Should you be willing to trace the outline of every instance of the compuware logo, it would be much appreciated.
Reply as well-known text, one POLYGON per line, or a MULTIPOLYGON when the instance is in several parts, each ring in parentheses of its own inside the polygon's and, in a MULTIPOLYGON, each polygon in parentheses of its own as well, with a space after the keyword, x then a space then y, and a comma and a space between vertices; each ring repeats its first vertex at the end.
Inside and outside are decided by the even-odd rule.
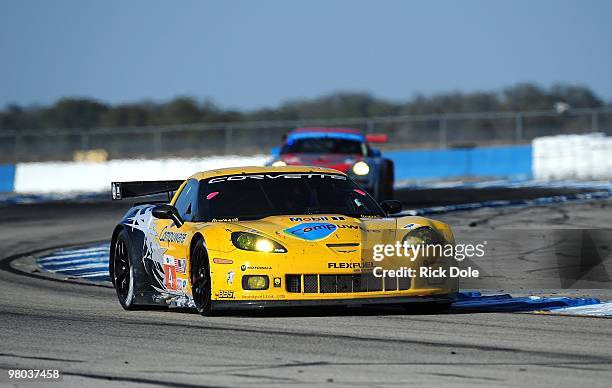
POLYGON ((302 239, 311 241, 324 239, 333 233, 337 230, 337 226, 335 224, 327 223, 312 222, 310 223, 302 223, 294 226, 290 228, 284 230, 284 232, 294 237, 302 239))

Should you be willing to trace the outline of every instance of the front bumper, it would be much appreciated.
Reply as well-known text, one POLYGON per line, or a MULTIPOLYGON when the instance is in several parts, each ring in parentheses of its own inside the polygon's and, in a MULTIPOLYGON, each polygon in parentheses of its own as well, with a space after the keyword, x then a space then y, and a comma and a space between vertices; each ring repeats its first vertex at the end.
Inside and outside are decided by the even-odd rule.
POLYGON ((324 307, 331 306, 348 307, 370 305, 388 305, 399 304, 438 303, 442 304, 454 302, 457 298, 456 293, 453 294, 441 295, 421 297, 422 296, 388 297, 360 298, 348 299, 330 299, 308 300, 212 300, 212 310, 242 310, 268 308, 297 307, 324 307))

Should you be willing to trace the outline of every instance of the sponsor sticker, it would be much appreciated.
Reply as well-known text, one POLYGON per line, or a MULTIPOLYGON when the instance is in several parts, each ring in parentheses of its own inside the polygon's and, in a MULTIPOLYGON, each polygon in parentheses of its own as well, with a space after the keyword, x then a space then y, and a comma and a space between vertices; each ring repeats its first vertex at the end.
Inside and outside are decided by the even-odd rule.
POLYGON ((304 222, 325 221, 344 221, 345 219, 344 217, 340 216, 331 216, 329 217, 325 216, 321 216, 319 217, 290 217, 289 220, 293 222, 304 222))
POLYGON ((241 271, 252 270, 270 270, 273 268, 270 266, 252 266, 245 264, 241 265, 241 271))
POLYGON ((176 291, 184 291, 186 288, 187 284, 187 280, 183 278, 176 278, 176 291))
POLYGON ((175 259, 175 268, 177 273, 185 274, 186 272, 186 259, 175 259))
POLYGON ((346 269, 361 270, 365 270, 374 268, 374 262, 328 262, 328 268, 333 269, 346 269))
POLYGON ((210 221, 212 222, 237 222, 240 220, 237 218, 231 218, 217 219, 215 218, 210 221))
POLYGON ((212 184, 222 182, 252 180, 262 180, 269 179, 273 180, 294 179, 299 179, 303 178, 310 179, 332 179, 347 180, 347 177, 342 175, 319 173, 288 173, 286 174, 262 174, 240 175, 224 176, 210 179, 207 183, 212 184))
POLYGON ((230 290, 221 290, 215 295, 220 299, 234 299, 234 291, 230 290))
POLYGON ((296 225, 290 228, 284 230, 284 232, 294 237, 310 241, 320 240, 326 238, 337 230, 337 225, 329 223, 315 222, 309 222, 296 225))
POLYGON ((165 231, 162 235, 160 239, 161 242, 165 241, 171 243, 175 243, 182 244, 185 242, 186 238, 186 233, 165 231))

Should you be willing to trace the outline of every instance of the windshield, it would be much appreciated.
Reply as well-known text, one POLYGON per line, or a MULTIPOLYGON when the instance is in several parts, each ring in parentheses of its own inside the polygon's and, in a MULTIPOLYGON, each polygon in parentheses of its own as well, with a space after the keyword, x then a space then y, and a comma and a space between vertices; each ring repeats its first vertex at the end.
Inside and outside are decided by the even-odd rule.
POLYGON ((327 153, 336 154, 352 154, 367 155, 367 148, 365 143, 356 140, 328 137, 324 137, 320 138, 308 138, 289 140, 283 147, 280 154, 295 153, 312 153, 323 154, 327 153))
POLYGON ((352 217, 383 217, 384 215, 379 205, 353 182, 344 175, 315 173, 272 173, 266 174, 233 175, 213 178, 200 181, 198 214, 199 221, 229 221, 259 219, 274 215, 329 214, 340 214, 352 217))

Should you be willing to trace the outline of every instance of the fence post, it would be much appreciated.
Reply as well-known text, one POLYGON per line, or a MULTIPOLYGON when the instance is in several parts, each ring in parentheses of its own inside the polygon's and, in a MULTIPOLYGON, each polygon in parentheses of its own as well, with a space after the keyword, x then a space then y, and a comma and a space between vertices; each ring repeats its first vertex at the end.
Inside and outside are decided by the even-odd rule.
POLYGON ((515 143, 520 143, 523 139, 523 118, 521 114, 517 114, 515 117, 515 143))
POLYGON ((591 132, 598 132, 599 130, 599 116, 597 111, 593 111, 591 117, 591 132))
POLYGON ((374 124, 371 120, 367 120, 366 123, 366 133, 373 133, 374 129, 374 124))
POLYGON ((229 155, 231 152, 233 144, 232 145, 232 140, 233 134, 231 125, 227 125, 225 128, 225 155, 229 155))
POLYGON ((89 135, 87 132, 83 131, 81 133, 81 149, 84 150, 88 150, 89 148, 89 135))
POLYGON ((439 121, 439 148, 447 148, 447 120, 445 117, 441 117, 439 121))
POLYGON ((154 130, 154 151, 155 157, 161 157, 162 147, 162 138, 161 140, 162 134, 162 129, 158 128, 157 128, 155 129, 154 130))
POLYGON ((20 160, 21 153, 22 147, 22 136, 21 134, 17 134, 15 138, 15 149, 14 147, 15 154, 14 158, 15 162, 19 162, 20 160))

